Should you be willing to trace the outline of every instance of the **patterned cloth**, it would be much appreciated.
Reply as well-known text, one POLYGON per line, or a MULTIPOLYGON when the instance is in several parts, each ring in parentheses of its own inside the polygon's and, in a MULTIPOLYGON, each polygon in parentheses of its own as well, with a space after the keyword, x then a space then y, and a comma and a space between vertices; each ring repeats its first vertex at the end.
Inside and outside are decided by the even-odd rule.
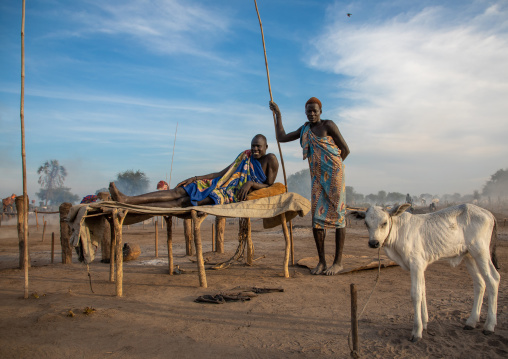
POLYGON ((225 174, 221 177, 210 179, 198 180, 184 187, 191 200, 192 205, 197 206, 198 202, 209 196, 214 202, 214 204, 226 204, 238 202, 237 193, 247 181, 252 181, 258 183, 264 183, 266 180, 266 176, 263 171, 260 162, 253 158, 250 150, 246 150, 238 155, 225 174))
POLYGON ((88 195, 84 197, 80 203, 82 204, 89 203, 93 203, 97 201, 98 200, 98 196, 96 195, 88 195))
POLYGON ((320 137, 316 136, 310 129, 310 124, 307 123, 302 129, 300 140, 301 145, 303 149, 303 159, 308 159, 312 183, 312 192, 311 196, 313 227, 321 229, 328 228, 344 228, 346 208, 345 203, 345 189, 344 166, 340 155, 341 151, 334 142, 332 136, 320 137))

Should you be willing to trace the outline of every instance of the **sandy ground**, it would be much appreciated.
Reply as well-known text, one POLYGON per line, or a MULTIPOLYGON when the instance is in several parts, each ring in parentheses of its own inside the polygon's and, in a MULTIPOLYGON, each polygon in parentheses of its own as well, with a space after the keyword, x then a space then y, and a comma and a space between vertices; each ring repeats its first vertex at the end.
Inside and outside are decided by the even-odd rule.
MULTIPOLYGON (((208 289, 200 288, 195 265, 186 255, 181 221, 174 227, 174 245, 175 261, 186 273, 179 275, 168 276, 164 231, 159 231, 159 259, 154 256, 154 225, 134 225, 124 230, 124 242, 139 244, 142 252, 139 259, 124 264, 124 294, 122 298, 115 297, 115 284, 109 282, 109 265, 96 260, 90 265, 94 294, 90 289, 86 268, 74 258, 71 265, 50 262, 51 232, 59 239, 58 220, 47 215, 48 227, 42 242, 42 228, 30 227, 30 251, 33 264, 29 271, 29 299, 24 299, 24 272, 18 269, 18 243, 15 225, 3 222, 0 231, 0 358, 237 358, 347 358, 351 356, 347 340, 350 327, 350 284, 354 283, 358 289, 359 307, 363 306, 374 285, 377 269, 329 277, 323 275, 313 276, 306 267, 290 267, 291 279, 282 278, 284 242, 281 229, 263 230, 261 220, 253 221, 253 239, 258 260, 250 267, 239 263, 225 270, 207 270, 208 289), (198 296, 253 287, 281 287, 285 292, 260 294, 249 301, 220 304, 206 304, 193 302, 198 296), (85 308, 93 308, 95 312, 84 314, 85 308)), ((361 357, 369 358, 508 358, 508 228, 501 219, 499 229, 498 257, 502 266, 498 308, 498 323, 495 334, 486 337, 481 331, 486 314, 486 303, 482 310, 481 325, 476 330, 464 331, 463 327, 471 309, 473 296, 472 282, 463 263, 455 269, 443 261, 431 265, 426 273, 427 294, 430 320, 428 333, 416 344, 409 342, 413 319, 409 273, 398 267, 382 268, 380 280, 359 324, 361 357)), ((345 253, 349 259, 361 256, 377 257, 377 251, 367 247, 367 231, 362 223, 354 221, 348 229, 345 253)), ((316 254, 310 226, 310 216, 294 220, 295 260, 316 254)), ((227 220, 225 250, 231 255, 237 247, 238 221, 227 220)), ((211 250, 211 219, 202 225, 205 252, 211 250)), ((332 231, 326 240, 328 253, 333 253, 334 244, 332 231)), ((56 244, 55 262, 61 262, 60 247, 56 244)))

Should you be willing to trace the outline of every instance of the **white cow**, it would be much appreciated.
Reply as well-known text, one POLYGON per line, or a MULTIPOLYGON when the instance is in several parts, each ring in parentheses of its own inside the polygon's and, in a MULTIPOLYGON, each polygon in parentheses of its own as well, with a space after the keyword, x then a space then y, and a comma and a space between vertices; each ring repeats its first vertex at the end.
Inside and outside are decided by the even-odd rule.
POLYGON ((413 215, 405 211, 410 204, 404 204, 394 208, 389 212, 377 206, 370 207, 366 212, 356 211, 351 213, 364 219, 369 231, 369 247, 374 248, 383 247, 387 255, 404 269, 410 271, 411 279, 411 295, 414 307, 414 323, 411 340, 415 342, 422 338, 422 330, 427 328, 428 319, 424 272, 429 264, 441 259, 448 259, 452 266, 457 266, 464 258, 468 270, 473 279, 474 293, 473 309, 464 329, 474 329, 478 321, 486 285, 488 297, 488 313, 483 332, 487 335, 493 333, 496 323, 498 290, 500 279, 495 252, 497 233, 495 217, 488 210, 469 204, 465 204, 447 208, 431 214, 413 215))

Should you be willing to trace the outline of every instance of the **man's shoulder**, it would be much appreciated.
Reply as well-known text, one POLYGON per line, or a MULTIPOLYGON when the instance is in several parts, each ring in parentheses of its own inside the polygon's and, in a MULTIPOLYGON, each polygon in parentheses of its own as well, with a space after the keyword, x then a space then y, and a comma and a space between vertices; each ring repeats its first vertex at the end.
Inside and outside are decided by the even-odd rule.
POLYGON ((278 164, 278 160, 275 154, 271 153, 267 153, 264 157, 264 161, 276 164, 278 164))

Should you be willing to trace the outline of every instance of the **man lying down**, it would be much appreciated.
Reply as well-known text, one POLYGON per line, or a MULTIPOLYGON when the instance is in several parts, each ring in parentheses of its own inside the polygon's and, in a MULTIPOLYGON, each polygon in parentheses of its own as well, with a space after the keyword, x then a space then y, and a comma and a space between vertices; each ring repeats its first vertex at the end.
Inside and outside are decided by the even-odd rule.
POLYGON ((114 182, 110 183, 109 189, 112 199, 121 203, 163 208, 197 206, 202 205, 228 204, 246 200, 249 192, 271 186, 275 181, 278 170, 278 161, 275 155, 271 153, 266 153, 268 147, 266 137, 259 133, 251 140, 251 149, 244 151, 237 156, 233 163, 219 172, 190 178, 181 182, 174 189, 161 190, 136 196, 128 196, 121 193, 116 187, 114 182))

